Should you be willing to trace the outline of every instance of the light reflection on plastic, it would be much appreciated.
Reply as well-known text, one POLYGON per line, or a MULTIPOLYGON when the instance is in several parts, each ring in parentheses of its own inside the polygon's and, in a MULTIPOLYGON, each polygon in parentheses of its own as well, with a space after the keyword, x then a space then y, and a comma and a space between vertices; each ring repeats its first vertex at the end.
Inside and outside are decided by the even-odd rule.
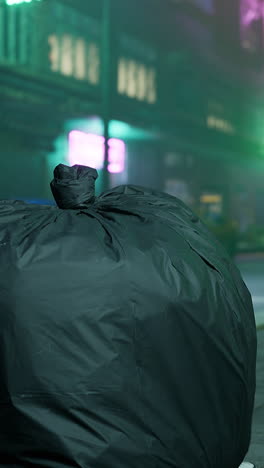
MULTIPOLYGON (((83 131, 74 130, 69 133, 69 162, 71 166, 77 164, 89 166, 99 170, 103 168, 104 164, 104 147, 105 141, 104 137, 89 133, 81 132, 83 131)), ((110 138, 108 142, 109 144, 109 160, 108 171, 111 173, 120 173, 124 171, 125 165, 125 151, 126 149, 124 141, 116 138, 110 138)))

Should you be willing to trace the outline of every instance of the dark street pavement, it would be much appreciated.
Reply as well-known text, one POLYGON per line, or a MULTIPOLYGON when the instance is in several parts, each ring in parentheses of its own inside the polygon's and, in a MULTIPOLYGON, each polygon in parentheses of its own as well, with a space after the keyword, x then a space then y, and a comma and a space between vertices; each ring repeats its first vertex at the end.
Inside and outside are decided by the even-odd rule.
POLYGON ((256 323, 257 327, 263 325, 264 325, 264 254, 250 254, 248 255, 241 255, 237 257, 235 262, 237 265, 248 288, 251 293, 255 312, 256 323))
POLYGON ((264 468, 264 254, 252 254, 250 255, 244 255, 237 257, 236 262, 241 272, 242 276, 252 295, 253 303, 255 312, 256 322, 258 330, 258 344, 257 367, 257 384, 255 402, 255 407, 253 419, 252 434, 250 449, 246 458, 246 460, 255 463, 257 468, 264 468))
POLYGON ((253 420, 252 433, 252 437, 250 449, 246 459, 255 463, 257 468, 264 468, 264 329, 258 331, 258 348, 257 371, 257 386, 255 402, 255 407, 253 420))

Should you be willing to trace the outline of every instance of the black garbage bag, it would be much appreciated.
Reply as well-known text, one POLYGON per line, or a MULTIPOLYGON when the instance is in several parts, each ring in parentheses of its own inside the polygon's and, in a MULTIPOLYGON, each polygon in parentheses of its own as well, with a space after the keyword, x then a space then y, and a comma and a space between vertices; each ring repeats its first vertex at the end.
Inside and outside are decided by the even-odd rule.
POLYGON ((256 332, 251 296, 237 269, 222 246, 193 212, 177 198, 137 186, 120 186, 95 198, 94 185, 97 175, 96 170, 79 166, 69 167, 61 165, 56 168, 52 189, 59 207, 28 205, 22 202, 1 201, 0 209, 0 466, 18 468, 40 467, 51 468, 237 468, 244 458, 249 445, 255 388, 256 332))

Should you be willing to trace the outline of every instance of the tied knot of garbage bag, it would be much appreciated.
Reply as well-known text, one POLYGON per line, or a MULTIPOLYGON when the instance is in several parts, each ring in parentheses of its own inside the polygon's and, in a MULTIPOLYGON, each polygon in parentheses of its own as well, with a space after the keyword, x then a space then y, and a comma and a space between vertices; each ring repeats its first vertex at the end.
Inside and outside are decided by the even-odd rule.
POLYGON ((66 209, 74 209, 85 208, 95 200, 95 181, 99 175, 96 170, 87 166, 75 165, 71 167, 61 164, 54 169, 54 178, 50 184, 53 195, 59 208, 66 209))

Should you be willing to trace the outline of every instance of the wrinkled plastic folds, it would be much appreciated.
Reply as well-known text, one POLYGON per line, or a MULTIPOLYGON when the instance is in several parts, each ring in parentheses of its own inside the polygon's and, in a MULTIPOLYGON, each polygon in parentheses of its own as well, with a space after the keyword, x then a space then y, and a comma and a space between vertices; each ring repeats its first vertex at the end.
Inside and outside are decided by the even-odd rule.
POLYGON ((256 330, 251 296, 236 267, 222 246, 193 212, 177 198, 138 186, 121 186, 94 197, 94 184, 97 174, 88 170, 89 184, 83 180, 85 168, 80 168, 71 176, 64 167, 60 169, 52 184, 61 207, 30 205, 23 202, 4 200, 0 202, 0 466, 6 468, 77 468, 237 468, 243 460, 249 446, 255 389, 256 343, 256 330))

